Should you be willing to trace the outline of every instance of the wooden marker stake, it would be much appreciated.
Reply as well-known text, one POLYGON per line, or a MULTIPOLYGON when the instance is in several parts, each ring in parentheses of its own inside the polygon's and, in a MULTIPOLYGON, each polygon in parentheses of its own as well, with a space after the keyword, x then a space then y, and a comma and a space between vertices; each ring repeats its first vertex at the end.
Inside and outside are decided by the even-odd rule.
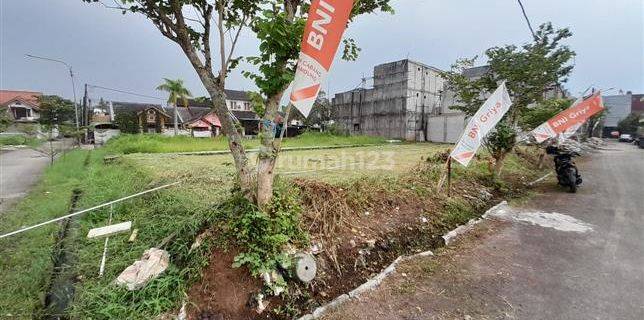
POLYGON ((452 164, 451 157, 452 156, 448 157, 447 168, 447 196, 450 197, 451 195, 451 171, 452 167, 451 162, 452 164))

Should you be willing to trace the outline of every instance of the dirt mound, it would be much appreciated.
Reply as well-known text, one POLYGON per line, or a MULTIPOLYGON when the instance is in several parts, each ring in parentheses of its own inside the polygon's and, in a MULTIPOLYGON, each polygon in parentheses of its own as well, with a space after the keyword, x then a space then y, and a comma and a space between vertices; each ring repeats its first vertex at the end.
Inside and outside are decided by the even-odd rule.
POLYGON ((252 294, 258 292, 262 286, 261 281, 250 276, 246 268, 232 268, 232 263, 237 251, 228 251, 214 250, 211 255, 208 267, 203 270, 203 278, 189 290, 190 303, 188 309, 189 319, 204 320, 237 320, 256 319, 257 314, 249 308, 248 304, 252 294))

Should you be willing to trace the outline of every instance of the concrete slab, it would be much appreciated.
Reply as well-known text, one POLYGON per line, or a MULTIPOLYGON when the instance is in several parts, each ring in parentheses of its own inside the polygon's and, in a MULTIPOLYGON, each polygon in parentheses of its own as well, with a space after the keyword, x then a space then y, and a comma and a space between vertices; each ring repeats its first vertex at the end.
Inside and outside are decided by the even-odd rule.
POLYGON ((111 235, 123 232, 127 232, 131 229, 132 223, 131 221, 121 223, 107 226, 98 228, 91 229, 88 233, 87 238, 97 238, 111 235))

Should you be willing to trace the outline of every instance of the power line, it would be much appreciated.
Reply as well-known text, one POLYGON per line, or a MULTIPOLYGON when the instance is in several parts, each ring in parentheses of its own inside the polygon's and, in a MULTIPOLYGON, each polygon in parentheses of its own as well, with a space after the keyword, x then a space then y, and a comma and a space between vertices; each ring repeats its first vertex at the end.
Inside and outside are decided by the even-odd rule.
POLYGON ((521 1, 522 0, 517 0, 519 4, 522 11, 524 17, 527 23, 529 29, 532 35, 534 40, 536 40, 538 39, 534 31, 528 16, 525 10, 525 8, 521 1))
POLYGON ((123 90, 105 87, 97 85, 89 84, 88 85, 89 87, 101 89, 130 95, 152 99, 161 100, 163 101, 164 99, 157 97, 140 94, 123 90))

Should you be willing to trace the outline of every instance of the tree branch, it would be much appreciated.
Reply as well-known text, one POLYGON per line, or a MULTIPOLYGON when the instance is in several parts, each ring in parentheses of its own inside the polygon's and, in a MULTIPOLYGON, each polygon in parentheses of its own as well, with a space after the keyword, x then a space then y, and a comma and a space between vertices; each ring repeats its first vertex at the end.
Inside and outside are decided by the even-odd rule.
POLYGON ((223 19, 224 21, 223 12, 223 2, 217 9, 218 13, 218 17, 217 26, 219 34, 220 50, 220 61, 221 65, 219 74, 218 76, 220 83, 225 83, 225 79, 227 76, 226 55, 225 40, 225 31, 223 25, 223 19))
POLYGON ((240 25, 237 30, 234 38, 231 43, 231 48, 227 58, 226 61, 225 65, 226 69, 228 69, 237 44, 239 38, 242 30, 244 27, 248 18, 249 17, 244 17, 240 25))

